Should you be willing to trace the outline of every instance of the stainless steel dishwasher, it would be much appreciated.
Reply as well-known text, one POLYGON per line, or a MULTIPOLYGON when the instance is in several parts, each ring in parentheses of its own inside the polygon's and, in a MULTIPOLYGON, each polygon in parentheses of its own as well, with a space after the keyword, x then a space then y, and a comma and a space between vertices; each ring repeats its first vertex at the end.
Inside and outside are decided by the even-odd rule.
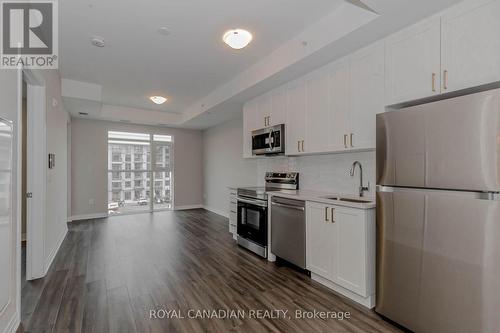
POLYGON ((273 197, 271 203, 271 252, 278 257, 287 261, 303 269, 306 269, 306 248, 305 243, 306 239, 305 202, 303 201, 277 197, 273 197))

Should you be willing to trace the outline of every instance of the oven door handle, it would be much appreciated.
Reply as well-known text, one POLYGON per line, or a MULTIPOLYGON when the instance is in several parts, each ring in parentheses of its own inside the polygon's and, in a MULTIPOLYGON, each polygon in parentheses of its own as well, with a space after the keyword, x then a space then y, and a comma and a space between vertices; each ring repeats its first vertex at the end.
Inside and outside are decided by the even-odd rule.
POLYGON ((262 202, 246 199, 244 199, 240 197, 238 197, 237 200, 239 202, 241 202, 258 206, 263 207, 267 207, 267 202, 262 202))
POLYGON ((305 208, 301 206, 296 206, 283 204, 275 202, 272 202, 272 205, 281 207, 286 208, 298 210, 303 211, 305 210, 305 208))

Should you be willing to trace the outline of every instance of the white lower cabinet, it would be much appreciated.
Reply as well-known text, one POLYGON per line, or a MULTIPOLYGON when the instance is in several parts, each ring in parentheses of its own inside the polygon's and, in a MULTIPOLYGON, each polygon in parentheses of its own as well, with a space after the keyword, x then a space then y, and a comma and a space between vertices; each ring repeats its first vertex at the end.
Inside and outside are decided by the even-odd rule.
POLYGON ((313 279, 367 307, 372 308, 375 304, 375 209, 359 209, 312 202, 307 202, 306 211, 306 265, 313 279))
POLYGON ((229 231, 233 236, 234 239, 236 239, 237 233, 237 193, 236 189, 232 188, 230 188, 229 201, 229 231))

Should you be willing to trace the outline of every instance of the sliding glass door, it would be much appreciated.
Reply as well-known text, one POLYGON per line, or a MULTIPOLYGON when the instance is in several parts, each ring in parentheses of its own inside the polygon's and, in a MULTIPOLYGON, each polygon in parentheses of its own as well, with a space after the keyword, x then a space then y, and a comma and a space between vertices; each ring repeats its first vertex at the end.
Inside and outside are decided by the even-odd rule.
POLYGON ((154 179, 152 193, 154 193, 153 202, 153 209, 157 210, 164 209, 172 209, 172 173, 171 169, 172 157, 172 142, 170 136, 157 135, 153 135, 153 141, 152 145, 153 149, 153 167, 152 167, 154 179))
POLYGON ((171 170, 172 158, 172 137, 170 136, 110 131, 108 135, 108 214, 110 215, 139 212, 146 212, 155 210, 172 208, 172 174, 171 170))

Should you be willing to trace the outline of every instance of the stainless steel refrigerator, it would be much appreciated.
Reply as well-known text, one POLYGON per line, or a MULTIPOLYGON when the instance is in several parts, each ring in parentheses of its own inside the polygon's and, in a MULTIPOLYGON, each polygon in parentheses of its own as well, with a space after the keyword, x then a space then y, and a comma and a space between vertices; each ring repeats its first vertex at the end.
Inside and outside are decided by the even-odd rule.
POLYGON ((500 198, 498 194, 500 190, 500 88, 412 107, 377 115, 377 293, 376 312, 416 332, 498 332, 500 328, 500 198))

